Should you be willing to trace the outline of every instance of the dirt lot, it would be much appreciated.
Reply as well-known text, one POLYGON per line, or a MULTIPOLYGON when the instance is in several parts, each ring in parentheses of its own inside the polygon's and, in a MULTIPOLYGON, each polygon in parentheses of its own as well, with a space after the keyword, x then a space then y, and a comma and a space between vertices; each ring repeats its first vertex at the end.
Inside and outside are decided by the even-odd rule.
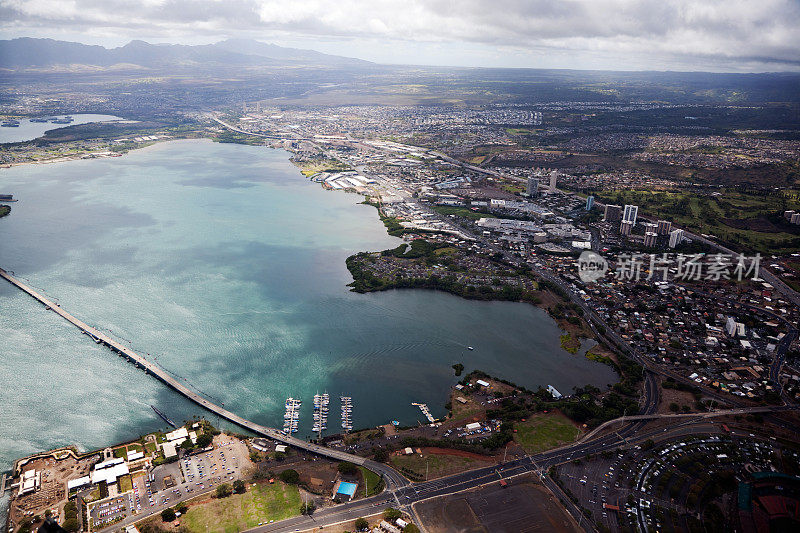
POLYGON ((658 408, 658 413, 663 414, 674 414, 669 408, 670 404, 674 402, 680 407, 686 405, 690 407, 690 412, 696 412, 695 406, 695 399, 692 393, 688 392, 680 391, 673 389, 661 389, 660 400, 658 408))
POLYGON ((559 533, 577 533, 581 531, 569 515, 545 488, 534 481, 532 477, 526 476, 512 480, 507 488, 502 488, 497 482, 466 492, 438 498, 415 504, 415 509, 418 513, 427 531, 431 533, 442 533, 456 531, 467 533, 532 533, 536 532, 559 533))
POLYGON ((398 469, 404 468, 403 474, 415 481, 423 481, 427 473, 427 480, 439 478, 492 464, 497 461, 492 457, 456 450, 451 450, 439 448, 424 448, 417 453, 406 455, 399 453, 391 457, 391 464, 398 469))
POLYGON ((46 510, 53 510, 55 514, 59 514, 61 506, 66 498, 66 482, 88 474, 91 466, 97 458, 85 458, 77 461, 71 454, 62 453, 57 455, 62 458, 56 459, 51 455, 35 459, 27 463, 21 468, 22 472, 33 469, 41 473, 41 488, 35 492, 21 497, 16 497, 17 491, 13 491, 14 497, 10 503, 9 509, 11 522, 16 524, 25 517, 31 517, 35 515, 43 516, 46 510))

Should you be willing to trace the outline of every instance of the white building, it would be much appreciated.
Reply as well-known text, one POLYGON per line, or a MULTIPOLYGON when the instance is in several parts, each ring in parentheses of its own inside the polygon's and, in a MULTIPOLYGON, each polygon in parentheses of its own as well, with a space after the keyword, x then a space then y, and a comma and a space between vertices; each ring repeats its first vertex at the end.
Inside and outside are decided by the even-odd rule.
POLYGON ((550 172, 549 181, 549 192, 552 193, 556 192, 557 188, 557 175, 558 175, 557 171, 554 170, 550 172))
POLYGON ((19 496, 20 496, 34 492, 41 487, 41 472, 31 468, 23 473, 19 486, 19 496))
POLYGON ((669 233, 669 247, 674 248, 680 244, 684 239, 684 231, 681 229, 675 229, 669 233))
POLYGON ((657 242, 658 234, 654 232, 646 232, 644 236, 644 247, 652 247, 656 246, 657 242))
POLYGON ((97 484, 104 481, 109 485, 116 483, 118 478, 129 473, 129 469, 123 458, 115 458, 96 464, 91 475, 92 484, 97 484))
POLYGON ((638 206, 634 205, 624 205, 623 221, 628 221, 635 225, 637 220, 638 212, 638 206))

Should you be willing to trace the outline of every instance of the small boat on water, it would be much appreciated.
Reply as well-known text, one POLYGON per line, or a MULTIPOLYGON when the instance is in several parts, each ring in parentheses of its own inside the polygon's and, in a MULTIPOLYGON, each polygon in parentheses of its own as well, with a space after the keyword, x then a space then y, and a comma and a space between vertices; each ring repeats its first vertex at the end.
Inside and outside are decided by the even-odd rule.
POLYGON ((466 347, 471 351, 475 349, 471 346, 466 347))
POLYGON ((8 120, 10 121, 5 121, 0 124, 0 126, 5 127, 19 127, 20 123, 18 121, 12 120, 8 120))

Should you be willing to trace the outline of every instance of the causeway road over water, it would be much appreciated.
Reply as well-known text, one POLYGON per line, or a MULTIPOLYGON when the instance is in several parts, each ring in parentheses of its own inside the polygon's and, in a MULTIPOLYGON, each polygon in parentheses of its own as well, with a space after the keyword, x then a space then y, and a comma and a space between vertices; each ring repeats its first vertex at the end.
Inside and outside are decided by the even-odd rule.
POLYGON ((158 366, 134 351, 118 342, 101 331, 85 323, 64 310, 57 304, 36 290, 18 280, 0 267, 0 276, 35 299, 92 338, 97 342, 104 344, 147 373, 198 405, 241 427, 259 435, 323 456, 340 461, 346 461, 363 466, 378 473, 384 480, 388 489, 392 490, 407 486, 409 483, 403 476, 387 465, 358 456, 305 441, 288 435, 277 429, 260 425, 243 418, 210 401, 190 389, 158 366))

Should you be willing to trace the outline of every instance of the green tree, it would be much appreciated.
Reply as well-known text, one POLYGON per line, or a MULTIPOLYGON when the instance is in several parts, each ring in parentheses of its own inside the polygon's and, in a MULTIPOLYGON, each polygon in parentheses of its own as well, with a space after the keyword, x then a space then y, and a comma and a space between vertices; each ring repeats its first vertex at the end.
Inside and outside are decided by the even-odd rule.
POLYGON ((464 365, 461 363, 459 363, 452 365, 453 370, 454 369, 456 377, 461 376, 462 373, 464 369, 464 365))
POLYGON ((365 518, 361 517, 357 518, 354 523, 354 528, 358 531, 364 531, 368 530, 369 526, 368 522, 365 518))
POLYGON ((383 515, 386 520, 394 520, 398 519, 402 517, 402 512, 399 510, 391 507, 384 509, 383 515))
POLYGON ((284 482, 288 484, 298 484, 300 479, 299 474, 296 470, 292 469, 288 469, 283 471, 279 475, 279 479, 284 482))
POLYGON ((383 448, 373 448, 374 459, 379 462, 386 463, 389 459, 389 454, 387 450, 383 448))
POLYGON ((78 521, 77 517, 70 517, 65 520, 62 525, 62 528, 69 532, 76 532, 80 530, 80 525, 78 521))
POLYGON ((233 488, 234 492, 238 494, 242 494, 246 491, 246 487, 244 481, 240 480, 235 480, 233 483, 233 488))
POLYGON ((338 470, 340 474, 347 475, 355 475, 358 470, 355 464, 349 462, 343 461, 338 464, 338 470))
POLYGON ((205 432, 196 438, 196 443, 199 448, 204 448, 210 445, 213 441, 213 437, 209 432, 205 432))
POLYGON ((162 509, 161 515, 162 521, 167 522, 172 522, 176 519, 176 515, 173 509, 171 508, 167 508, 163 510, 162 509))
POLYGON ((217 498, 223 498, 227 497, 231 495, 233 491, 230 485, 226 484, 223 484, 218 486, 216 490, 216 494, 217 498))

